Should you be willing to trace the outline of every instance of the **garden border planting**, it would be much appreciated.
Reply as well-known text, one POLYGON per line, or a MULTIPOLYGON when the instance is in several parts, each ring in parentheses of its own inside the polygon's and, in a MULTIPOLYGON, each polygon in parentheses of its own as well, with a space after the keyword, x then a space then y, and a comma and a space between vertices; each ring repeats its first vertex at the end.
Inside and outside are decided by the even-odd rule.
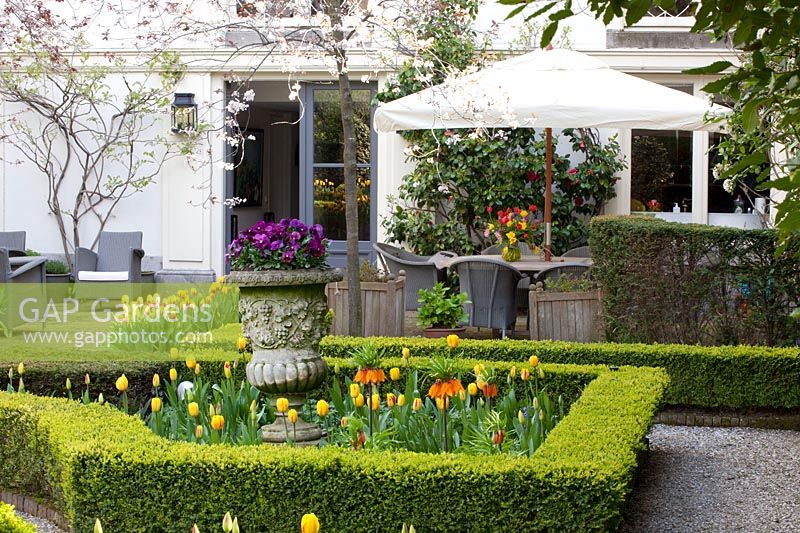
MULTIPOLYGON (((398 530, 404 521, 426 531, 474 530, 511 531, 601 531, 613 529, 620 521, 640 455, 645 449, 645 437, 669 379, 662 369, 624 367, 615 372, 601 367, 544 365, 545 375, 578 381, 596 375, 572 405, 569 413, 531 459, 502 456, 433 455, 404 452, 355 452, 338 448, 309 449, 257 446, 205 446, 164 440, 150 432, 140 419, 99 404, 84 405, 60 399, 0 392, 0 477, 10 490, 43 496, 71 519, 74 531, 89 531, 98 516, 107 531, 188 530, 195 521, 201 530, 218 528, 219 519, 227 510, 238 517, 243 531, 294 531, 302 514, 315 511, 327 531, 398 530)), ((388 368, 397 361, 385 361, 388 368)))
MULTIPOLYGON (((497 361, 524 361, 533 354, 550 363, 658 367, 666 369, 670 376, 670 384, 664 399, 670 405, 709 408, 725 407, 735 409, 763 408, 792 409, 800 408, 800 349, 747 346, 725 346, 713 347, 678 345, 595 343, 581 343, 549 341, 503 340, 475 340, 465 339, 460 342, 460 349, 464 357, 497 361)), ((420 338, 372 338, 365 341, 374 343, 388 354, 399 353, 402 347, 408 347, 412 353, 446 354, 447 348, 443 343, 420 338)), ((327 337, 322 340, 320 351, 326 357, 346 357, 349 352, 366 340, 347 337, 327 337)))
POLYGON ((33 525, 29 524, 14 514, 14 507, 1 501, 0 502, 0 530, 4 533, 36 533, 36 529, 33 525))

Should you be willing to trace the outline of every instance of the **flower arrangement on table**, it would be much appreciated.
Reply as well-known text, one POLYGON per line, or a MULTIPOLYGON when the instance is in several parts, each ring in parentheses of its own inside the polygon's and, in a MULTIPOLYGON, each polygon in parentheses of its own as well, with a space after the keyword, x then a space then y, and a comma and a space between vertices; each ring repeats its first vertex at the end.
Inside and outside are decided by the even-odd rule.
MULTIPOLYGON (((511 262, 519 260, 521 255, 519 244, 521 242, 526 244, 532 248, 534 252, 538 251, 538 246, 534 244, 534 239, 539 223, 536 219, 536 205, 530 205, 528 211, 517 207, 497 211, 497 218, 489 221, 484 232, 485 237, 494 237, 501 248, 502 255, 505 260, 511 262)), ((492 208, 487 206, 487 211, 491 218, 492 208)))
POLYGON ((326 262, 328 242, 324 235, 322 225, 316 224, 309 226, 297 219, 283 219, 279 222, 260 222, 241 232, 229 245, 227 257, 233 270, 306 269, 324 267, 326 262))

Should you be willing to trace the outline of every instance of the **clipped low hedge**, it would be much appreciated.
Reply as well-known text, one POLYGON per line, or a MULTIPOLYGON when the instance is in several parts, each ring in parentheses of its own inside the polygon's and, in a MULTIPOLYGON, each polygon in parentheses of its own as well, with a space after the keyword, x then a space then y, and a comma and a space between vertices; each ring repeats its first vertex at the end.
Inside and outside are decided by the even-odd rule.
POLYGON ((398 531, 403 522, 412 522, 422 531, 608 531, 619 525, 647 432, 669 379, 662 369, 624 367, 616 371, 595 367, 551 367, 546 374, 596 375, 532 459, 503 456, 430 455, 407 452, 350 451, 337 448, 309 449, 264 446, 240 447, 169 442, 151 433, 140 420, 99 404, 84 406, 63 399, 0 393, 0 478, 7 489, 47 496, 72 522, 74 531, 89 531, 98 516, 107 532, 182 531, 197 521, 201 531, 218 529, 220 519, 227 510, 238 517, 243 531, 296 531, 302 514, 316 512, 325 531, 398 531))
POLYGON ((37 531, 36 527, 31 524, 26 522, 17 516, 14 512, 14 507, 10 505, 0 502, 0 531, 4 533, 36 533, 37 531))
MULTIPOLYGON (((729 408, 738 409, 761 408, 800 409, 800 350, 796 348, 776 348, 741 346, 708 347, 679 345, 594 343, 579 343, 547 341, 485 340, 462 340, 458 350, 465 357, 498 361, 526 361, 533 353, 547 363, 560 363, 655 367, 665 368, 671 377, 665 400, 667 404, 707 408, 729 408)), ((443 340, 416 338, 370 338, 369 341, 384 349, 387 355, 398 355, 404 346, 414 354, 432 355, 449 351, 443 340)), ((344 357, 365 340, 346 337, 325 337, 321 344, 321 352, 327 357, 344 357)))

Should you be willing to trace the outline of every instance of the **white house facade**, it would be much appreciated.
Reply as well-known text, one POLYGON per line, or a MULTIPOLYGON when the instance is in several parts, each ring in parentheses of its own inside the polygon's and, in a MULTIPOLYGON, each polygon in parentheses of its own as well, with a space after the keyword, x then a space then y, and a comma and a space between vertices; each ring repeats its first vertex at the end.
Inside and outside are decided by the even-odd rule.
MULTIPOLYGON (((343 175, 337 125, 340 119, 337 90, 326 68, 310 65, 296 78, 300 84, 296 100, 288 99, 290 89, 282 59, 274 56, 258 67, 251 81, 256 96, 241 124, 254 139, 245 151, 248 174, 239 175, 217 163, 194 169, 178 158, 167 162, 155 184, 121 203, 106 229, 113 231, 143 231, 146 256, 142 268, 156 272, 158 279, 170 281, 212 279, 226 271, 225 249, 234 234, 260 220, 295 216, 309 222, 322 222, 332 240, 332 263, 344 263, 344 199, 336 192, 343 175), (233 209, 216 200, 237 196, 249 199, 233 209)), ((633 162, 640 160, 638 150, 657 149, 659 160, 649 163, 670 167, 658 186, 660 207, 656 215, 669 220, 757 228, 762 223, 757 213, 733 213, 740 205, 711 176, 709 148, 716 142, 716 135, 703 132, 660 132, 621 130, 601 132, 606 136, 617 134, 629 168, 620 174, 616 198, 606 205, 606 214, 626 214, 643 208, 650 192, 641 189, 633 162)), ((649 17, 632 29, 617 23, 607 27, 585 14, 568 19, 570 47, 608 63, 613 68, 699 96, 708 79, 684 74, 683 70, 704 66, 724 58, 736 62, 736 55, 723 43, 714 43, 688 32, 693 18, 664 13, 649 17)), ((406 145, 398 134, 378 134, 370 129, 372 96, 390 72, 380 72, 376 79, 372 67, 355 55, 349 61, 353 81, 372 73, 370 81, 353 85, 361 145, 358 156, 359 180, 367 193, 360 200, 362 252, 368 256, 373 242, 385 240, 380 221, 389 211, 387 196, 394 195, 410 168, 403 151, 406 145)), ((63 248, 55 223, 45 204, 46 182, 30 165, 10 163, 14 147, 0 142, 0 231, 27 231, 27 248, 58 256, 63 248)), ((189 70, 175 92, 192 93, 211 124, 223 124, 223 106, 209 104, 220 101, 229 89, 225 76, 232 70, 247 74, 253 59, 243 55, 220 71, 216 60, 230 57, 225 49, 180 49, 189 70)), ((509 8, 487 1, 480 10, 478 24, 483 28, 504 20, 509 8)), ((499 50, 519 36, 518 20, 504 24, 495 45, 499 50)), ((215 137, 209 147, 210 160, 222 163, 231 157, 224 139, 215 137)), ((169 130, 169 116, 164 116, 164 132, 169 130)))

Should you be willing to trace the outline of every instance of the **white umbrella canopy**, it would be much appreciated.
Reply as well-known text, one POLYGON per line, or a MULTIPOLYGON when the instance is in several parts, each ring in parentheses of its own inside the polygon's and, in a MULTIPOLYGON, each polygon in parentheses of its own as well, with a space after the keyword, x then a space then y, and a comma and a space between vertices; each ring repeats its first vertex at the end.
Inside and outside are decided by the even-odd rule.
POLYGON ((705 122, 706 114, 716 117, 726 115, 730 110, 697 97, 614 70, 601 61, 576 51, 555 49, 536 51, 497 63, 482 70, 379 106, 375 113, 374 125, 377 131, 386 132, 405 130, 488 127, 563 128, 609 128, 718 131, 721 124, 705 122))
POLYGON ((492 66, 379 106, 374 115, 374 127, 379 132, 455 128, 546 128, 547 166, 545 192, 545 259, 550 261, 552 186, 552 128, 604 128, 719 131, 731 110, 691 95, 614 70, 603 62, 579 52, 553 49, 537 51, 496 63, 492 66), (706 120, 713 117, 722 119, 713 123, 706 120))

